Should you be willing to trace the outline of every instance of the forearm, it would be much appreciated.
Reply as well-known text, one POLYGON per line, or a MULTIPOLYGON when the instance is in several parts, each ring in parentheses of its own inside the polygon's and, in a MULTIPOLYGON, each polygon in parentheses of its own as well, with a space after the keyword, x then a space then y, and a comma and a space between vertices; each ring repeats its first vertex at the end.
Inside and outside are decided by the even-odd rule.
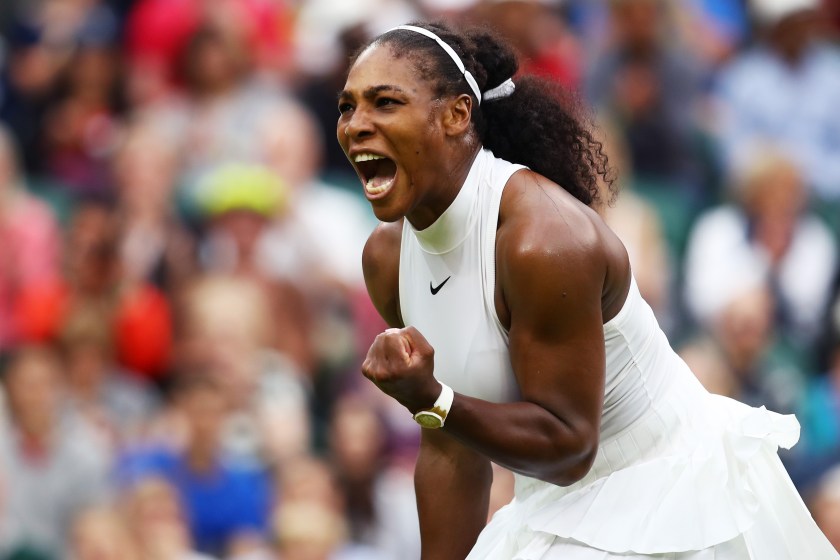
POLYGON ((560 418, 545 408, 533 402, 493 403, 457 394, 443 431, 500 465, 516 473, 564 486, 576 482, 588 472, 597 451, 597 426, 591 426, 581 419, 560 418))
POLYGON ((425 431, 415 471, 415 483, 420 524, 422 549, 422 560, 463 560, 469 552, 486 522, 492 473, 490 462, 484 457, 444 434, 425 431))

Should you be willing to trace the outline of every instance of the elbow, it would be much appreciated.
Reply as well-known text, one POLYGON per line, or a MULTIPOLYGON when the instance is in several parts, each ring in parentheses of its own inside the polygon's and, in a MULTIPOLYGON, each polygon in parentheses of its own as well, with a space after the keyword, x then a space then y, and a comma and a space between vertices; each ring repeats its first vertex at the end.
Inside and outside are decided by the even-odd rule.
POLYGON ((542 476, 537 477, 546 482, 560 486, 569 486, 583 479, 590 471, 597 455, 599 439, 597 435, 590 436, 582 436, 571 449, 567 445, 558 455, 563 459, 552 461, 542 476))
POLYGON ((560 486, 569 486, 583 479, 590 471, 597 454, 597 446, 593 446, 590 450, 588 450, 581 455, 570 458, 569 461, 564 461, 562 466, 554 471, 545 481, 560 486))

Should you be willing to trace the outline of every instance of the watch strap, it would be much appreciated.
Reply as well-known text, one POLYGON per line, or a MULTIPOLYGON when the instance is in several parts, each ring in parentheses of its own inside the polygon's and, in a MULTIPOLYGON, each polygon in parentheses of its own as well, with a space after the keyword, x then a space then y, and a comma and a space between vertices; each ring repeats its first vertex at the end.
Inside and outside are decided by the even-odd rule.
POLYGON ((441 392, 431 408, 422 410, 413 415, 416 422, 418 419, 418 415, 422 415, 425 413, 432 413, 440 418, 440 427, 444 427, 443 426, 454 401, 454 393, 453 389, 444 383, 440 383, 441 387, 441 392))

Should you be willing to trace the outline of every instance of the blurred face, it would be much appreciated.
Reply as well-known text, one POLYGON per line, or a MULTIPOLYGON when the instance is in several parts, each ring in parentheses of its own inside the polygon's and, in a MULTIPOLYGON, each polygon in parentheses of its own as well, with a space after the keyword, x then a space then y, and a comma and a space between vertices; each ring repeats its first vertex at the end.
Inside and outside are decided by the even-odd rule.
POLYGON ((13 154, 11 148, 8 144, 7 139, 0 135, 0 193, 9 189, 17 177, 17 172, 13 154))
POLYGON ((117 71, 115 53, 109 49, 103 48, 87 48, 80 51, 74 64, 71 78, 74 86, 80 90, 93 94, 107 96, 117 79, 116 75, 117 71))
POLYGON ((773 312, 773 302, 772 297, 765 289, 755 289, 742 295, 736 300, 731 303, 723 313, 721 321, 719 337, 730 358, 738 362, 740 366, 748 365, 758 358, 767 345, 771 332, 773 312))
POLYGON ((107 369, 108 361, 106 352, 100 346, 93 344, 81 343, 70 348, 67 353, 66 364, 67 378, 72 386, 82 389, 92 389, 99 386, 105 379, 108 373, 107 369))
POLYGON ((631 49, 650 49, 657 45, 659 38, 659 29, 662 24, 661 11, 658 0, 615 0, 612 5, 612 19, 616 35, 620 43, 624 46, 631 49))
POLYGON ((338 509, 342 506, 342 499, 331 472, 325 463, 313 458, 298 458, 287 463, 282 470, 279 485, 281 499, 291 502, 307 502, 318 503, 338 509))
POLYGON ((67 238, 66 258, 68 274, 80 290, 88 292, 100 292, 110 286, 115 270, 115 232, 111 215, 106 209, 95 206, 90 206, 79 209, 73 219, 67 238))
POLYGON ((174 184, 174 157, 167 149, 165 140, 150 132, 137 132, 115 160, 115 176, 118 184, 121 206, 131 213, 150 212, 161 214, 166 213, 169 207, 172 189, 174 184))
POLYGON ((120 519, 115 516, 115 512, 97 511, 84 514, 74 522, 71 543, 74 560, 124 560, 136 557, 128 534, 120 519))
POLYGON ((128 526, 137 538, 137 542, 144 552, 144 558, 178 558, 185 557, 185 551, 191 546, 190 539, 179 500, 173 487, 165 481, 152 478, 140 482, 127 496, 128 526))
POLYGON ((285 181, 293 188, 305 187, 318 173, 323 149, 322 142, 311 117, 303 107, 290 107, 277 110, 258 125, 264 160, 285 181))
POLYGON ((787 218, 789 219, 798 215, 806 204, 806 190, 797 171, 792 166, 780 165, 772 170, 768 175, 760 179, 760 185, 754 188, 757 193, 752 202, 755 214, 768 218, 772 221, 787 218))
POLYGON ((44 356, 31 355, 23 358, 18 364, 14 365, 9 373, 7 386, 9 405, 19 426, 26 431, 38 432, 52 424, 59 404, 60 394, 60 374, 54 361, 44 356))
POLYGON ((820 13, 815 10, 804 10, 783 18, 769 30, 769 38, 770 42, 782 56, 795 62, 809 44, 817 35, 821 21, 820 13))
POLYGON ((351 69, 344 89, 339 97, 338 141, 353 165, 364 187, 364 193, 379 220, 392 222, 406 216, 417 227, 422 228, 431 224, 448 206, 454 198, 454 193, 444 191, 434 176, 441 175, 440 166, 445 163, 445 136, 441 118, 445 102, 435 99, 431 84, 419 77, 417 70, 408 57, 397 58, 389 45, 374 44, 360 55, 351 69))
POLYGON ((838 550, 840 550, 840 498, 838 498, 836 489, 831 489, 822 493, 809 504, 813 516, 817 524, 826 536, 831 544, 838 550))
POLYGON ((197 388, 190 391, 184 398, 181 406, 188 423, 192 446, 213 449, 217 445, 226 413, 226 402, 221 393, 216 390, 208 388, 197 388))
POLYGON ((222 91, 236 81, 238 72, 235 56, 230 47, 222 37, 206 37, 195 49, 192 60, 195 86, 199 91, 207 93, 222 91))
POLYGON ((334 458, 340 466, 343 474, 352 479, 363 478, 372 474, 378 468, 384 441, 384 435, 378 418, 371 408, 362 402, 348 401, 338 405, 331 423, 330 444, 334 458))

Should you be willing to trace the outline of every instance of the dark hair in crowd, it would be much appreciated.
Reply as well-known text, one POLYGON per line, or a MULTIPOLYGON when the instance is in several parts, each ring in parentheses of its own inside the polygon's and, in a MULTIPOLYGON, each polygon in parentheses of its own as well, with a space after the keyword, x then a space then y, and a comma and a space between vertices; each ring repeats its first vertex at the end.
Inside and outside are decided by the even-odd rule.
MULTIPOLYGON (((528 167, 560 185, 583 203, 612 202, 618 190, 601 143, 596 139, 583 116, 581 106, 572 95, 557 84, 535 76, 522 76, 515 79, 516 88, 513 95, 476 104, 472 114, 473 122, 483 146, 499 157, 528 167), (609 189, 608 200, 601 200, 602 185, 609 189)), ((472 28, 459 35, 444 23, 416 23, 412 24, 433 31, 460 56, 467 70, 472 73, 482 92, 494 88, 513 76, 518 69, 518 61, 511 47, 489 29, 472 28)), ((448 54, 435 42, 418 33, 407 30, 395 30, 380 37, 375 41, 393 46, 395 56, 409 56, 415 64, 420 76, 435 85, 435 94, 440 97, 465 93, 475 97, 464 77, 448 54)))

